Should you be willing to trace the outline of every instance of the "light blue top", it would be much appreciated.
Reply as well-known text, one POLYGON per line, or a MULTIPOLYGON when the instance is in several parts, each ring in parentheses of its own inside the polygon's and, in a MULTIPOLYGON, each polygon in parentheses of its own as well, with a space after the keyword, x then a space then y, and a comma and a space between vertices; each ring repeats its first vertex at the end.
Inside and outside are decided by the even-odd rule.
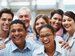
POLYGON ((31 26, 29 26, 27 30, 28 30, 28 33, 33 33, 31 26))
POLYGON ((70 47, 69 51, 68 49, 67 51, 67 55, 70 56, 75 56, 75 31, 72 37, 70 37, 68 32, 66 35, 66 37, 65 41, 69 43, 70 47))
POLYGON ((0 41, 3 41, 5 43, 3 44, 7 44, 10 40, 10 38, 8 36, 5 40, 1 40, 3 39, 0 37, 0 41))
MULTIPOLYGON (((62 48, 61 47, 61 43, 60 45, 58 41, 60 40, 57 38, 55 40, 56 45, 56 49, 55 52, 53 56, 66 56, 65 50, 62 48)), ((44 46, 42 46, 40 47, 34 51, 33 56, 48 56, 44 51, 44 46)))
POLYGON ((28 42, 26 42, 25 47, 23 50, 20 50, 11 40, 10 42, 5 49, 0 50, 0 56, 32 56, 32 54, 34 50, 35 49, 37 49, 33 46, 35 45, 33 45, 28 42))

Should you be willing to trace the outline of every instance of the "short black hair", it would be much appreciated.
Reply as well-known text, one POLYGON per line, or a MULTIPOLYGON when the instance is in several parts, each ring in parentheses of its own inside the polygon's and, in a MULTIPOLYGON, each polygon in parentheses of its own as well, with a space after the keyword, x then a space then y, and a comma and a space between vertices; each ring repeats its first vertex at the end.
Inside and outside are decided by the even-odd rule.
POLYGON ((1 9, 0 14, 0 19, 3 13, 11 14, 12 18, 14 17, 14 14, 11 9, 6 8, 2 8, 4 9, 1 9))
POLYGON ((49 24, 44 24, 46 25, 42 25, 39 30, 39 33, 42 28, 47 28, 51 29, 51 30, 54 35, 55 32, 54 28, 49 24))
POLYGON ((62 18, 64 13, 63 10, 59 9, 52 11, 50 17, 50 18, 54 17, 52 16, 57 13, 58 14, 62 16, 62 18))
POLYGON ((25 22, 22 20, 17 19, 11 22, 10 26, 11 28, 11 25, 19 23, 20 24, 22 24, 25 30, 27 29, 25 25, 25 22))
POLYGON ((63 14, 71 18, 75 21, 75 13, 71 11, 67 11, 63 14))

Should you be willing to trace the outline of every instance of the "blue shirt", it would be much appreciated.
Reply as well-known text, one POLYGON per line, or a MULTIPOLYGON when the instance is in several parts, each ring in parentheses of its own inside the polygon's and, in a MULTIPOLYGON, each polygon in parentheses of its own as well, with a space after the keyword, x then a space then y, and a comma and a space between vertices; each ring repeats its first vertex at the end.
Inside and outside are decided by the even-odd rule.
MULTIPOLYGON (((55 52, 53 56, 66 56, 65 49, 61 48, 61 43, 60 45, 58 41, 60 40, 57 38, 55 38, 56 48, 55 52)), ((49 56, 44 52, 45 48, 44 50, 44 45, 40 47, 34 51, 33 56, 49 56)), ((57 35, 57 37, 58 37, 58 36, 57 35)))
POLYGON ((33 44, 32 46, 29 42, 26 42, 25 47, 23 50, 20 50, 11 40, 10 42, 5 49, 0 50, 0 56, 32 56, 32 54, 35 48, 33 48, 33 44))
POLYGON ((70 47, 69 51, 68 49, 67 51, 68 52, 66 52, 68 56, 75 56, 75 32, 74 32, 72 37, 70 37, 69 33, 66 34, 66 38, 65 41, 69 43, 70 47))
POLYGON ((29 26, 27 30, 28 30, 28 33, 33 33, 31 26, 29 26))

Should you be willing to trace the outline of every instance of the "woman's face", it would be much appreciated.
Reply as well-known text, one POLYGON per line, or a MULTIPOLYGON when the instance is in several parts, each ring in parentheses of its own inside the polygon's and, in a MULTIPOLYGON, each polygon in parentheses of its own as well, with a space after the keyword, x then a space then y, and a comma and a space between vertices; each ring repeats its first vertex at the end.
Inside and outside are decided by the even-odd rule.
POLYGON ((36 22, 35 25, 35 29, 37 32, 38 34, 39 32, 39 28, 43 25, 47 24, 45 20, 43 18, 39 18, 36 22))
POLYGON ((51 24, 52 26, 56 31, 60 29, 62 24, 62 16, 61 15, 56 13, 56 14, 53 15, 50 21, 51 21, 51 24))
POLYGON ((39 36, 41 37, 39 37, 42 43, 44 44, 45 48, 51 47, 53 45, 54 41, 54 36, 56 35, 53 34, 51 29, 44 27, 46 28, 42 28, 39 32, 39 36))
POLYGON ((71 18, 65 15, 64 14, 62 22, 63 26, 67 31, 71 31, 75 29, 75 21, 71 18))

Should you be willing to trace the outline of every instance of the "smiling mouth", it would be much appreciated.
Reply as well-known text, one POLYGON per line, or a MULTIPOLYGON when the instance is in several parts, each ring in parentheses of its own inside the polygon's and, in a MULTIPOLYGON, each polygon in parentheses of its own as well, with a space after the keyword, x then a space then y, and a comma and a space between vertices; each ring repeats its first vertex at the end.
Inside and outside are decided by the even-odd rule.
POLYGON ((47 44, 51 42, 49 41, 47 41, 42 43, 47 44))

